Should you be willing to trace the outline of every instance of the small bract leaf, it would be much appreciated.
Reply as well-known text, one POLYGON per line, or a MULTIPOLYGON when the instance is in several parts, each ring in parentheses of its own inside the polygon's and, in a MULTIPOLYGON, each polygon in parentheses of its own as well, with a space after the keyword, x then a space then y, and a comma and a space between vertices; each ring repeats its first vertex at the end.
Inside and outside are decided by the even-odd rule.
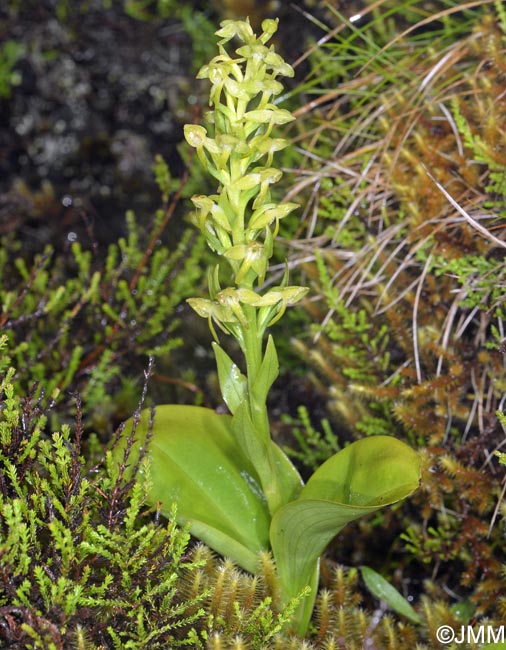
POLYGON ((221 347, 217 343, 213 343, 213 348, 216 359, 220 389, 224 400, 232 414, 234 413, 241 402, 245 399, 247 388, 247 380, 238 367, 221 347))
POLYGON ((252 387, 252 399, 259 404, 265 403, 267 396, 272 385, 278 376, 279 372, 279 364, 276 349, 272 335, 269 335, 263 359, 258 374, 252 387))
POLYGON ((234 97, 238 99, 245 99, 247 100, 255 96, 259 91, 258 84, 254 80, 250 81, 241 81, 239 82, 229 76, 224 82, 227 92, 234 97))
POLYGON ((244 115, 244 119, 248 122, 263 123, 284 124, 294 120, 295 118, 290 112, 285 109, 273 108, 266 108, 264 109, 256 109, 249 111, 244 115))
POLYGON ((236 261, 244 259, 248 249, 248 246, 245 244, 240 244, 233 246, 227 250, 223 255, 228 259, 236 260, 236 261))
POLYGON ((264 135, 260 135, 252 138, 249 143, 252 149, 257 149, 261 153, 274 153, 281 150, 285 148, 289 145, 289 141, 285 139, 281 138, 268 138, 264 135))
POLYGON ((241 190, 246 191, 252 189, 260 184, 261 180, 261 176, 260 173, 251 173, 246 175, 234 182, 233 186, 232 186, 234 190, 241 190))

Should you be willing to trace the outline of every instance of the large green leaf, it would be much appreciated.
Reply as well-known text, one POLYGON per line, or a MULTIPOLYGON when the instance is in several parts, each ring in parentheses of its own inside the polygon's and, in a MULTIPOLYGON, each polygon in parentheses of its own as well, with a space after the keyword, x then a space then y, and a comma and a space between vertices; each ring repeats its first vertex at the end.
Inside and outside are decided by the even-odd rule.
MULTIPOLYGON (((269 513, 254 469, 235 439, 231 426, 231 416, 220 415, 209 409, 193 406, 164 405, 156 407, 152 436, 149 446, 151 488, 149 501, 161 504, 161 512, 169 516, 173 502, 177 505, 178 520, 182 523, 189 523, 191 533, 222 555, 229 557, 251 573, 256 571, 259 551, 269 549, 269 513)), ((150 411, 143 411, 135 434, 140 445, 144 445, 150 419, 150 411)), ((127 433, 133 424, 131 420, 127 426, 127 433)), ((276 456, 283 453, 277 447, 276 456)))
MULTIPOLYGON (((298 499, 287 504, 274 515, 270 531, 271 544, 280 578, 282 591, 285 599, 293 598, 307 585, 314 584, 318 569, 318 559, 329 542, 345 525, 363 516, 406 497, 417 488, 420 478, 420 459, 417 453, 401 441, 387 436, 374 436, 353 443, 333 456, 316 471, 302 490, 298 499)), ((297 628, 299 633, 304 633, 311 614, 315 592, 304 602, 298 614, 297 628)))

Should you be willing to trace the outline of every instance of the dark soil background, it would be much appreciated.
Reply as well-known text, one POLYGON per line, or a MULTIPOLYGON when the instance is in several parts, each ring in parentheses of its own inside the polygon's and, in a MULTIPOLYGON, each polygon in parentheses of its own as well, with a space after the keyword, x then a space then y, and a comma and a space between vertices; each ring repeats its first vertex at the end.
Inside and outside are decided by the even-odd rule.
POLYGON ((163 154, 176 176, 182 167, 175 146, 181 139, 183 123, 187 116, 183 97, 188 96, 192 57, 191 41, 178 22, 167 20, 140 21, 126 15, 121 7, 109 10, 89 8, 85 13, 74 12, 63 22, 57 19, 53 2, 38 2, 14 15, 5 10, 0 13, 0 41, 11 39, 22 44, 24 51, 15 66, 21 82, 0 103, 0 228, 2 232, 20 227, 27 246, 33 245, 38 249, 51 234, 53 224, 61 235, 62 225, 69 232, 92 220, 97 239, 110 241, 118 236, 126 208, 145 215, 160 204, 160 197, 153 178, 152 166, 155 153, 163 154))
MULTIPOLYGON (((226 15, 248 9, 248 3, 218 2, 182 2, 192 17, 194 33, 190 36, 177 18, 160 18, 155 12, 142 21, 127 14, 124 3, 113 2, 110 9, 104 8, 104 0, 90 0, 86 3, 61 0, 9 0, 0 11, 0 44, 13 40, 21 50, 13 69, 18 82, 5 97, 0 96, 0 234, 16 228, 28 248, 40 249, 41 245, 65 234, 73 238, 79 229, 92 223, 95 237, 101 242, 114 241, 121 232, 125 209, 132 209, 140 215, 148 214, 161 203, 151 170, 155 153, 163 154, 175 176, 182 175, 182 163, 175 146, 182 140, 182 127, 185 122, 194 119, 197 87, 193 77, 208 47, 210 55, 214 54, 213 30, 226 15)), ((282 16, 282 31, 279 39, 289 62, 299 54, 313 25, 304 14, 304 4, 257 2, 253 19, 258 21, 272 9, 282 16)))

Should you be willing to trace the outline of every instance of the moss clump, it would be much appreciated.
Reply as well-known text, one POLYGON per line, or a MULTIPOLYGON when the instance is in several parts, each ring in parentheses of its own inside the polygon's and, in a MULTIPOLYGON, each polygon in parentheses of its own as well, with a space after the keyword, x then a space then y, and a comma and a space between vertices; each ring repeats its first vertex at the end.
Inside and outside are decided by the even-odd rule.
MULTIPOLYGON (((157 514, 146 510, 145 499, 149 484, 149 465, 143 453, 128 474, 134 478, 125 479, 135 432, 129 437, 121 464, 114 463, 111 450, 104 455, 95 437, 84 441, 81 405, 77 400, 77 417, 73 425, 64 425, 59 432, 48 433, 49 410, 35 394, 19 395, 14 386, 15 373, 5 352, 6 336, 0 339, 2 353, 0 391, 0 633, 1 647, 56 650, 72 647, 113 649, 176 648, 266 648, 277 639, 293 613, 293 608, 283 609, 279 601, 277 579, 271 558, 264 556, 258 579, 239 571, 230 561, 218 562, 203 545, 190 549, 188 533, 175 527, 175 514, 163 525, 157 514), (137 472, 142 464, 142 479, 137 472)), ((134 418, 139 417, 140 405, 134 418)))

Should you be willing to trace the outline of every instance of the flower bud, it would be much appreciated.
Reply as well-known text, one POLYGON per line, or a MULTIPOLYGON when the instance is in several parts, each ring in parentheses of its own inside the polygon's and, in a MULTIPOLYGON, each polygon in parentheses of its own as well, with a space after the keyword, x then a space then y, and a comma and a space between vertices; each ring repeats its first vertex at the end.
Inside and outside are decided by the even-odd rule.
POLYGON ((255 37, 249 21, 233 20, 225 20, 220 23, 221 28, 214 33, 221 38, 219 44, 223 44, 231 40, 232 38, 237 37, 244 42, 248 42, 255 39, 255 37))
POLYGON ((284 124, 294 120, 295 118, 288 110, 276 108, 275 106, 269 104, 269 108, 260 109, 256 109, 249 111, 244 114, 244 119, 248 122, 279 124, 284 124))
POLYGON ((265 42, 271 38, 273 34, 277 31, 278 27, 278 19, 264 19, 261 25, 263 32, 264 32, 260 38, 261 42, 265 42))
POLYGON ((199 125, 186 124, 184 127, 184 136, 189 145, 196 148, 202 146, 204 142, 207 135, 207 130, 203 127, 199 125))

